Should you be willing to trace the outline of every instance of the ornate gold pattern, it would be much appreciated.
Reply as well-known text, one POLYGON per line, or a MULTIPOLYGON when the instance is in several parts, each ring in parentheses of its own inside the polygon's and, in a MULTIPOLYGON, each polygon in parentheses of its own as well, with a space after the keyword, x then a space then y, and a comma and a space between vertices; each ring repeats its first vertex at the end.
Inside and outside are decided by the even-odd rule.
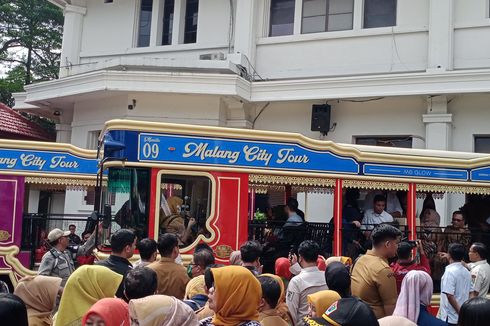
POLYGON ((401 190, 408 191, 408 183, 390 182, 375 181, 363 180, 351 180, 347 179, 343 181, 343 187, 349 188, 372 189, 395 190, 401 190))
POLYGON ((4 230, 0 230, 0 241, 4 241, 8 240, 11 236, 11 235, 8 231, 4 230))
POLYGON ((490 187, 467 186, 451 185, 437 185, 421 184, 417 184, 416 190, 422 192, 433 192, 454 193, 458 193, 477 194, 486 195, 490 194, 490 187))
POLYGON ((254 184, 268 184, 272 185, 276 184, 283 185, 306 186, 318 188, 326 187, 332 187, 336 184, 334 179, 326 178, 299 177, 293 176, 275 175, 253 174, 249 174, 249 183, 254 184))
POLYGON ((86 187, 94 187, 96 182, 95 178, 91 179, 66 178, 58 177, 60 178, 50 177, 33 177, 29 176, 25 178, 25 183, 38 184, 61 185, 65 186, 86 187))
POLYGON ((217 246, 215 251, 216 255, 216 257, 222 259, 226 259, 230 257, 230 256, 233 251, 232 247, 228 245, 221 245, 217 246))

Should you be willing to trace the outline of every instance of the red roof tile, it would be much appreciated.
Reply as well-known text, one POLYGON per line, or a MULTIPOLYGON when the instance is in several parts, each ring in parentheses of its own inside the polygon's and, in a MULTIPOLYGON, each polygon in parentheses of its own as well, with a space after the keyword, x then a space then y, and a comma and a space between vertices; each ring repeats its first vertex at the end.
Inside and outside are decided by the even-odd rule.
POLYGON ((0 102, 0 138, 27 140, 54 141, 56 136, 43 129, 42 127, 32 122, 4 104, 0 102))

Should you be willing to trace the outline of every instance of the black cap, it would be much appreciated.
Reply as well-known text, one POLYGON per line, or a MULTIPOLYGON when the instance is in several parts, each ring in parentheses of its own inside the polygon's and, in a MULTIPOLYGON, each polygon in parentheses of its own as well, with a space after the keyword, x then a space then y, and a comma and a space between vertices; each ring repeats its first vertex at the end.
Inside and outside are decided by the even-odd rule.
POLYGON ((378 320, 369 306, 358 298, 352 297, 343 298, 335 302, 323 313, 321 318, 309 318, 305 319, 306 325, 322 325, 345 326, 379 326, 378 320))

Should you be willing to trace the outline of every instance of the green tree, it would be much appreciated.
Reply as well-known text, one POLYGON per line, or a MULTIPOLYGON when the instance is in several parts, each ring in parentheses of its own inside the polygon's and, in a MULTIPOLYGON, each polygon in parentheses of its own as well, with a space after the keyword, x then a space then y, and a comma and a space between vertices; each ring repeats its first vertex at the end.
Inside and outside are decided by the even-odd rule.
POLYGON ((14 99, 11 94, 17 92, 22 92, 24 89, 25 73, 25 69, 22 65, 18 65, 8 72, 8 75, 4 78, 0 79, 0 101, 10 107, 14 107, 14 99))
POLYGON ((15 66, 19 65, 23 67, 25 72, 24 77, 24 84, 30 84, 35 81, 42 80, 58 79, 59 64, 61 49, 63 18, 63 12, 57 7, 44 0, 20 0, 12 1, 0 0, 0 64, 6 65, 11 64, 15 66))

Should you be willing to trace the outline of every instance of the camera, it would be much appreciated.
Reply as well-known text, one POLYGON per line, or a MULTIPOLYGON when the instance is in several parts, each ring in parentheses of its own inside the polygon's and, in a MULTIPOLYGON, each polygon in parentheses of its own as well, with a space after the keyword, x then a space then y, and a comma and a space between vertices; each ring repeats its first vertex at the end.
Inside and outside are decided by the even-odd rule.
POLYGON ((414 240, 409 240, 405 241, 410 244, 409 245, 413 248, 415 248, 417 246, 417 242, 414 240))

